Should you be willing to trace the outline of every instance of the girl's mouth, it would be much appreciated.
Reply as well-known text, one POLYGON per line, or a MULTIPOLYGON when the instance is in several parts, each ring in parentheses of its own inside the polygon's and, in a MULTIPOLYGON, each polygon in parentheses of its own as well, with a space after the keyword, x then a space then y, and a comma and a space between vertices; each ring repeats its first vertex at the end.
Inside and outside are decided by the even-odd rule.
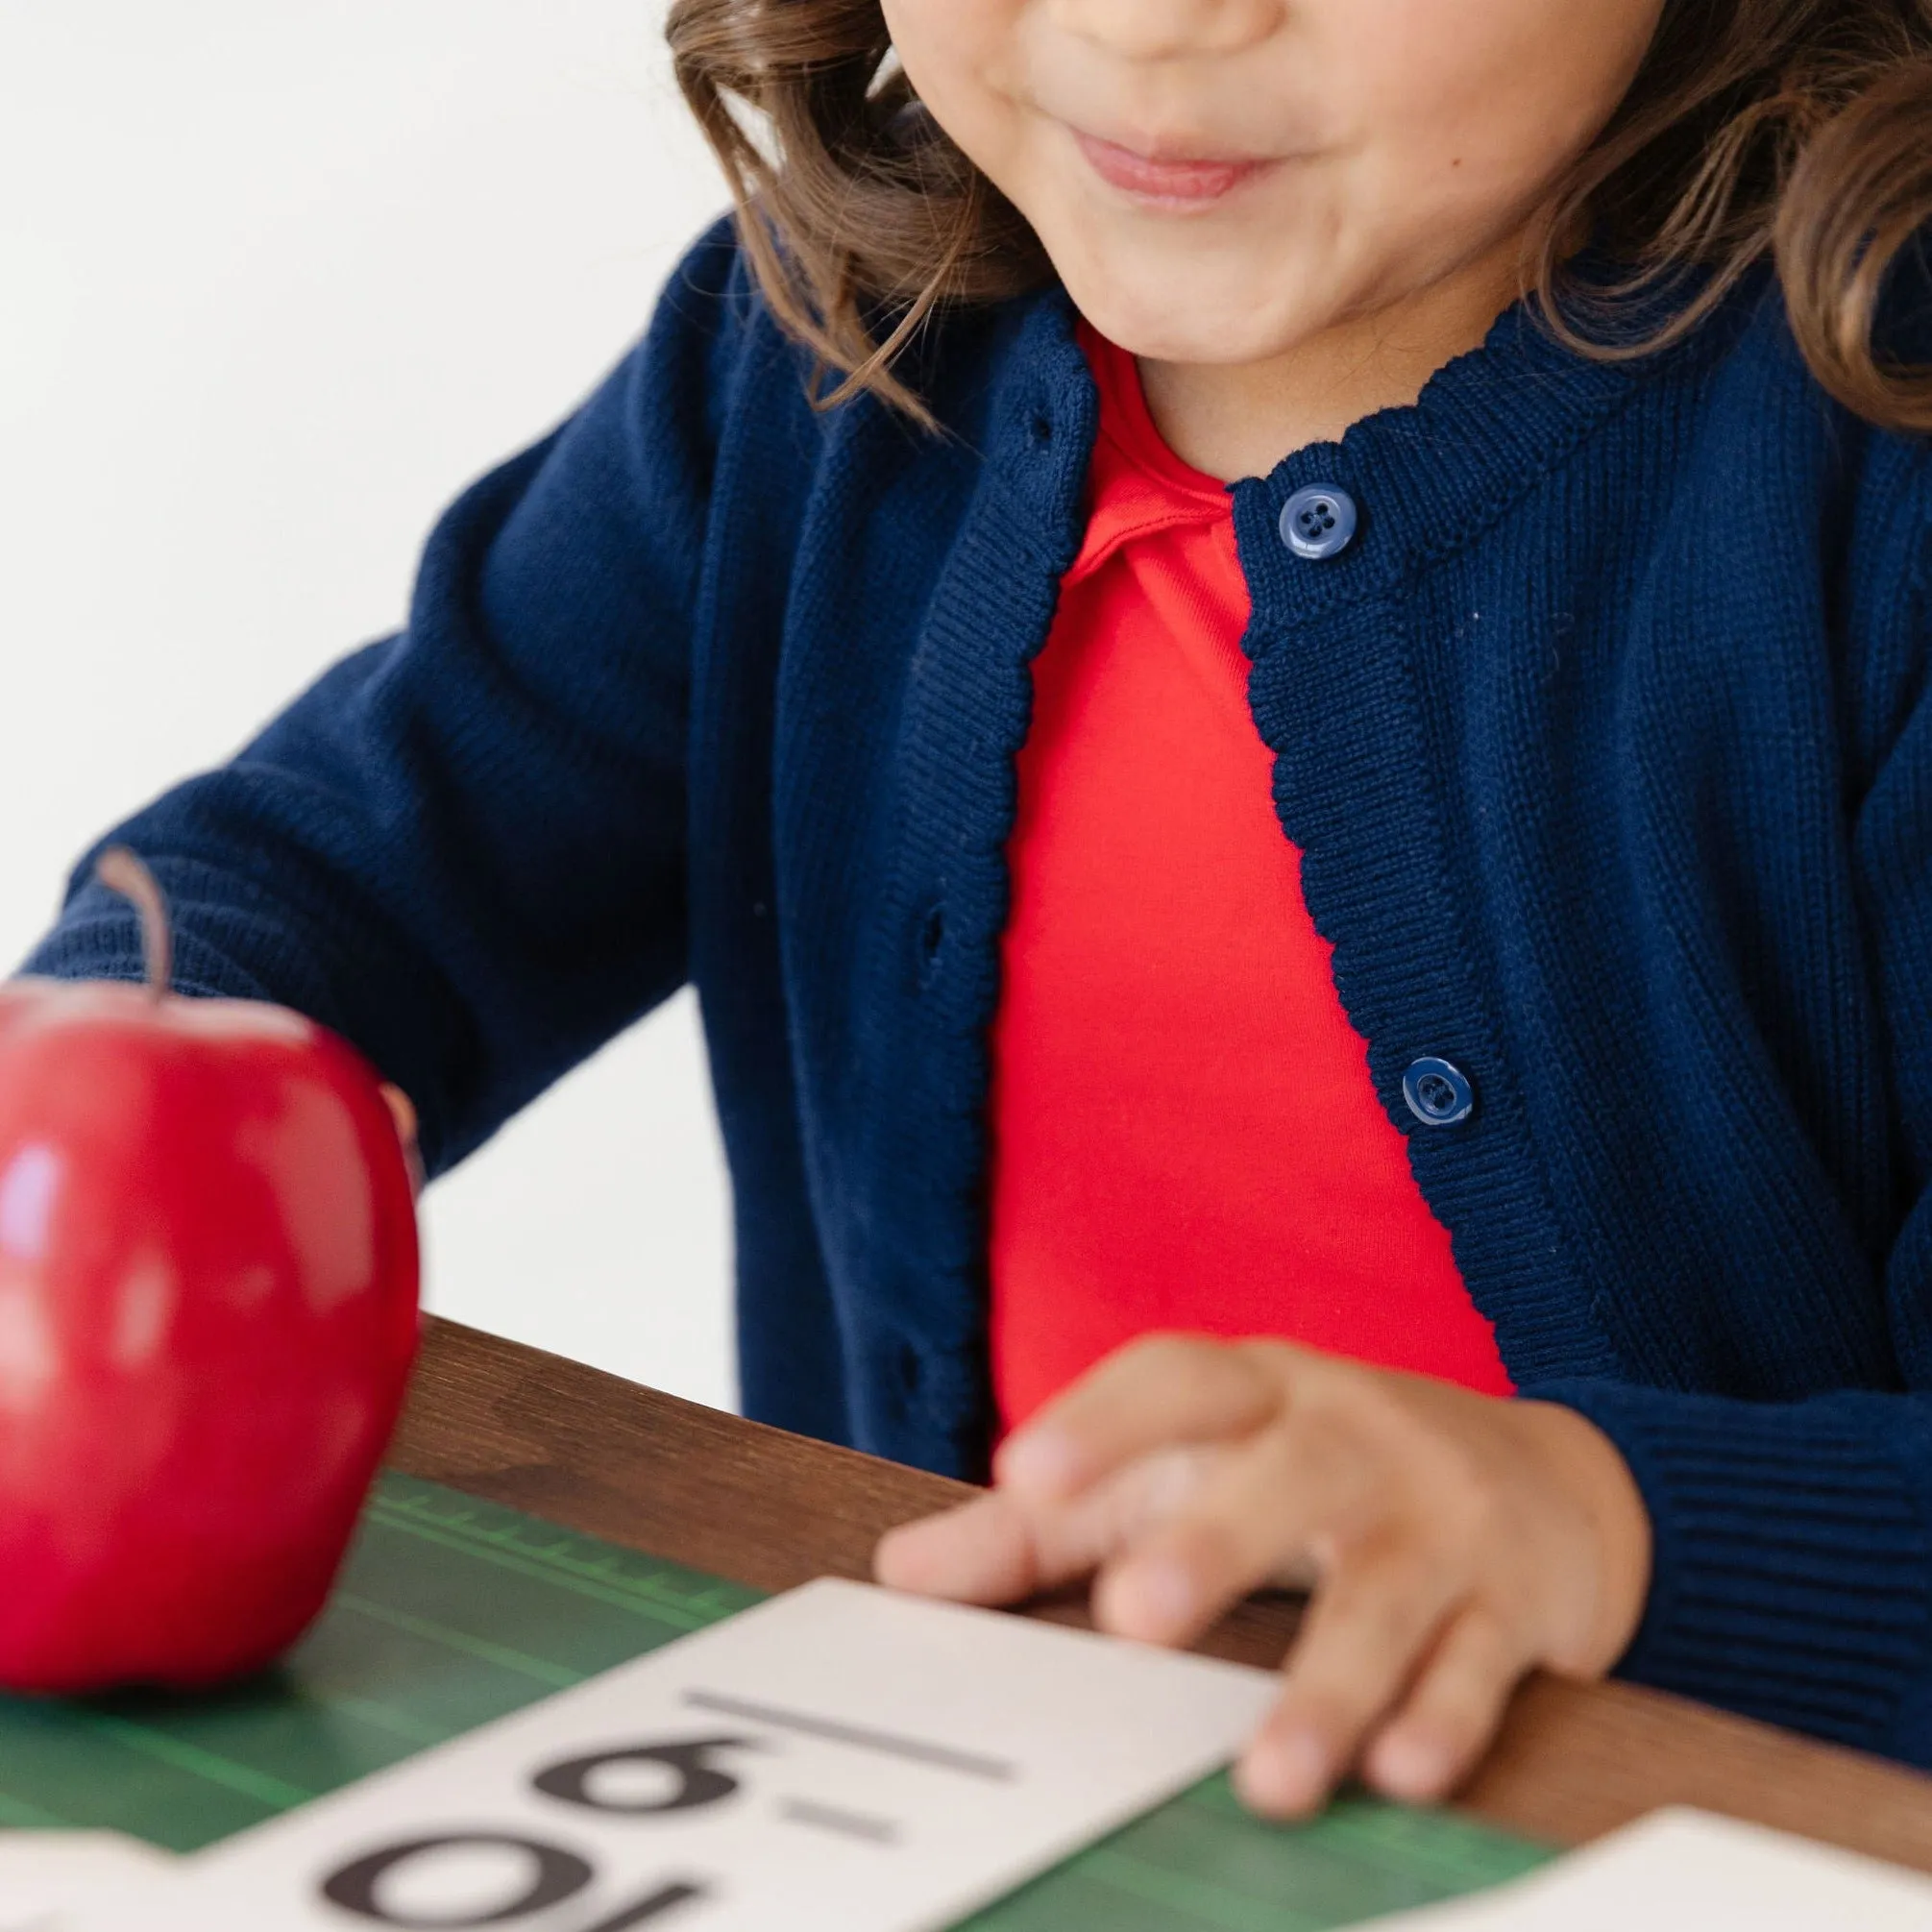
POLYGON ((1220 200, 1237 186, 1273 165, 1269 161, 1248 159, 1155 159, 1074 129, 1074 138, 1094 171, 1111 185, 1143 202, 1175 208, 1199 207, 1220 200))

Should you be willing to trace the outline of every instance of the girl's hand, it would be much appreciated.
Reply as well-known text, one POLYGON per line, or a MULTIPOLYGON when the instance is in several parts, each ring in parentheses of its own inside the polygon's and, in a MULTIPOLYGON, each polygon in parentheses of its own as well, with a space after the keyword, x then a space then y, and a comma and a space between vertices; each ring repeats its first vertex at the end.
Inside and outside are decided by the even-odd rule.
POLYGON ((420 1197, 425 1186, 425 1173, 418 1139, 418 1116, 414 1106, 405 1091, 394 1084, 384 1083, 381 1088, 382 1096, 388 1108, 405 1157, 414 1192, 420 1197))
POLYGON ((1284 1816, 1310 1812, 1352 1767, 1386 1795, 1417 1802, 1441 1797, 1462 1779, 1494 1734, 1515 1683, 1536 1666, 1577 1679, 1606 1673, 1633 1638, 1649 1587, 1651 1530, 1623 1457, 1592 1423, 1559 1406, 1492 1398, 1277 1343, 1158 1335, 1120 1350, 1008 1440, 995 1459, 995 1488, 957 1508, 889 1532, 874 1558, 879 1580, 895 1587, 985 1604, 1013 1602, 1092 1573, 1095 1622, 1102 1629, 1156 1644, 1186 1645, 1243 1595, 1268 1583, 1313 1587, 1312 1602, 1287 1659, 1280 1700, 1236 1768, 1237 1789, 1257 1811, 1284 1816))

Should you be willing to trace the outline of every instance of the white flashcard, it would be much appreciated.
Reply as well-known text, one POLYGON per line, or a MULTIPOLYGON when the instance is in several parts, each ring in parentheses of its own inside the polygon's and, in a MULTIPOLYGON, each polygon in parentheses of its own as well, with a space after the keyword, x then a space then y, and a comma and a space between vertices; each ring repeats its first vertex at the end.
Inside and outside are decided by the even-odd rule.
POLYGON ((1788 1834, 1687 1808, 1663 1809, 1520 1880, 1470 1898, 1377 1920, 1374 1932, 1932 1932, 1932 1878, 1788 1834))
POLYGON ((183 1861, 137 1841, 113 1832, 9 1830, 0 1833, 0 1932, 65 1932, 80 1921, 72 1916, 82 1905, 103 1914, 120 1900, 150 1897, 158 1885, 166 1885, 181 1868, 183 1861))
POLYGON ((376 1927, 506 1927, 511 1932, 923 1932, 947 1925, 1228 1761, 1258 1724, 1276 1692, 1272 1674, 828 1578, 780 1597, 197 1855, 181 1899, 144 1916, 144 1930, 348 1932, 376 1927))

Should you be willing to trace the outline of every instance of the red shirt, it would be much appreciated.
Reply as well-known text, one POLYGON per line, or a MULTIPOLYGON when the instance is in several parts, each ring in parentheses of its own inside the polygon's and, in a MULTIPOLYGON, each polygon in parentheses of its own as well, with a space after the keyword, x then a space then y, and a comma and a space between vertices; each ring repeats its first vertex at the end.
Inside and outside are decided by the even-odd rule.
POLYGON ((1179 460, 1154 428, 1131 355, 1081 328, 1101 396, 1088 529, 1035 673, 1035 717, 1021 756, 1002 995, 993 1032, 990 1347, 1000 1422, 1009 1430, 1120 1343, 1155 1329, 1276 1336, 1503 1394, 1511 1389, 1490 1329, 1463 1287, 1447 1237, 1411 1178, 1404 1138, 1382 1110, 1299 888, 1299 861, 1271 806, 1271 756, 1251 721, 1240 641, 1250 609, 1223 486, 1179 460))

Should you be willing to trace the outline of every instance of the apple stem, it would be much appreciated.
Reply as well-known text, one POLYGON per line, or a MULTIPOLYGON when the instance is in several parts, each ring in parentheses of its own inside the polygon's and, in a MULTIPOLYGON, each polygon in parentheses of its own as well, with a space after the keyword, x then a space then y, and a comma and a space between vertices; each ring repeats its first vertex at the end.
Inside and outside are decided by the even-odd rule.
POLYGON ((167 904, 160 888, 146 865, 129 847, 113 846, 103 852, 96 865, 95 875, 99 882, 130 900, 139 916, 148 988, 157 1002, 171 990, 173 976, 173 942, 167 904))

